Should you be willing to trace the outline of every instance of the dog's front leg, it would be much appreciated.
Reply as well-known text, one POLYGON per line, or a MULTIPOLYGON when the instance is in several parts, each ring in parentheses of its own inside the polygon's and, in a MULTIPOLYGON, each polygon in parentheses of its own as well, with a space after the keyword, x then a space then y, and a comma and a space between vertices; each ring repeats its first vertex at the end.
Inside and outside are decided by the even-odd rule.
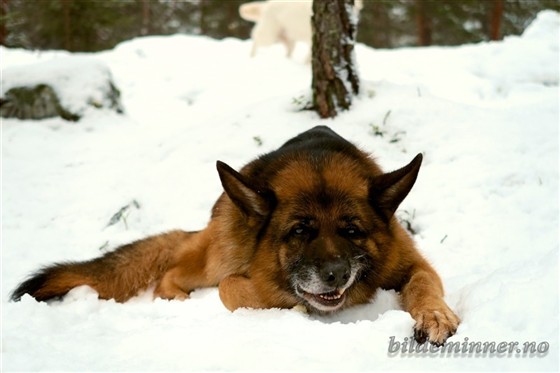
POLYGON ((452 336, 456 331, 460 321, 453 311, 448 307, 443 298, 443 287, 440 279, 436 272, 425 262, 420 262, 412 266, 409 274, 410 278, 403 288, 401 294, 404 307, 412 316, 416 322, 414 329, 414 334, 415 340, 419 343, 424 343, 426 340, 436 345, 442 345, 448 337, 452 336))
POLYGON ((252 283, 248 277, 241 275, 230 275, 223 279, 219 284, 219 295, 222 302, 228 310, 233 311, 239 308, 247 307, 248 308, 264 308, 252 283))
POLYGON ((225 307, 231 311, 241 308, 265 309, 272 308, 294 308, 298 303, 292 296, 278 288, 276 285, 260 278, 252 278, 242 275, 235 274, 226 277, 219 282, 219 292, 220 298, 225 307))

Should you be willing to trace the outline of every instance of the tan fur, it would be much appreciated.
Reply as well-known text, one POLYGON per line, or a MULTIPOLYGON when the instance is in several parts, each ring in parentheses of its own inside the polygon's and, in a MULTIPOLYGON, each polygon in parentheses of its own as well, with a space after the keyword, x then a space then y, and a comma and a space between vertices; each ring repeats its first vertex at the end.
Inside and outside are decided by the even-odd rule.
POLYGON ((169 299, 185 299, 193 289, 218 285, 221 301, 230 311, 241 307, 262 308, 291 308, 304 305, 324 312, 370 302, 378 288, 401 291, 403 307, 416 319, 415 336, 417 340, 440 344, 456 330, 460 320, 443 301, 443 286, 437 274, 417 250, 412 239, 393 216, 394 211, 413 185, 421 162, 420 155, 407 166, 386 175, 370 157, 325 127, 316 127, 289 141, 276 152, 267 154, 245 166, 239 173, 219 162, 218 171, 225 190, 213 207, 211 220, 206 228, 199 232, 174 231, 135 242, 88 262, 58 264, 44 269, 22 284, 11 296, 15 301, 27 292, 41 301, 61 296, 77 285, 89 285, 99 293, 100 298, 125 301, 150 285, 155 285, 154 296, 169 299))

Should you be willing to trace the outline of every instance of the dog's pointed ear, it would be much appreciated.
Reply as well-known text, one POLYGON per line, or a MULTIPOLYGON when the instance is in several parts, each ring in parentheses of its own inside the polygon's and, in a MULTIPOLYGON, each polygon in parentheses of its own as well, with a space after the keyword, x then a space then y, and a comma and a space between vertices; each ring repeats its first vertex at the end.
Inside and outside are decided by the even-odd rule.
POLYGON ((381 213, 383 218, 388 222, 391 218, 400 204, 409 193, 415 182, 423 159, 422 154, 418 154, 408 165, 400 169, 374 177, 371 181, 370 188, 370 201, 375 209, 381 213))
POLYGON ((234 203, 245 215, 255 217, 263 217, 269 214, 271 209, 271 193, 266 190, 261 190, 257 188, 245 177, 223 162, 217 161, 216 165, 222 185, 226 193, 234 203))

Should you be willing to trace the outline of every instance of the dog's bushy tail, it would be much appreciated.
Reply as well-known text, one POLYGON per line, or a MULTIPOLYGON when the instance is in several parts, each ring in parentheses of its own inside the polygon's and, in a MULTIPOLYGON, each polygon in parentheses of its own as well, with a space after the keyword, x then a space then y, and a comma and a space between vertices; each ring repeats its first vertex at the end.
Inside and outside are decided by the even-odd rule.
POLYGON ((174 254, 179 247, 185 245, 195 232, 172 231, 167 233, 151 237, 122 246, 98 258, 83 262, 72 262, 58 263, 42 268, 19 285, 11 294, 11 300, 19 301, 23 295, 29 294, 40 301, 61 297, 73 288, 82 285, 87 285, 96 290, 102 299, 114 299, 119 302, 124 302, 160 279, 173 263, 174 254))
POLYGON ((239 9, 239 13, 241 17, 245 20, 253 22, 257 22, 261 17, 262 13, 262 9, 264 5, 265 1, 256 1, 258 2, 247 3, 240 5, 239 9))

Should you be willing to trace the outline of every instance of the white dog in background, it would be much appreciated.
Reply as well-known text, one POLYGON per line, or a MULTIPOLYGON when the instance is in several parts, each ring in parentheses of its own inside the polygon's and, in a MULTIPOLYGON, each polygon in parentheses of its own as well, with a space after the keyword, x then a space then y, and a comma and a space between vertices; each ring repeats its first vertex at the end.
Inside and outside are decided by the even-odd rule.
MULTIPOLYGON (((242 4, 239 9, 240 16, 244 19, 256 23, 251 34, 253 41, 251 56, 255 56, 257 48, 274 44, 279 42, 284 44, 287 50, 287 58, 291 57, 297 41, 299 41, 311 46, 312 40, 311 20, 312 12, 312 0, 300 0, 296 1, 276 0, 270 0, 266 1, 258 1, 242 4)), ((357 16, 362 8, 363 4, 362 0, 355 0, 354 13, 357 16)))

